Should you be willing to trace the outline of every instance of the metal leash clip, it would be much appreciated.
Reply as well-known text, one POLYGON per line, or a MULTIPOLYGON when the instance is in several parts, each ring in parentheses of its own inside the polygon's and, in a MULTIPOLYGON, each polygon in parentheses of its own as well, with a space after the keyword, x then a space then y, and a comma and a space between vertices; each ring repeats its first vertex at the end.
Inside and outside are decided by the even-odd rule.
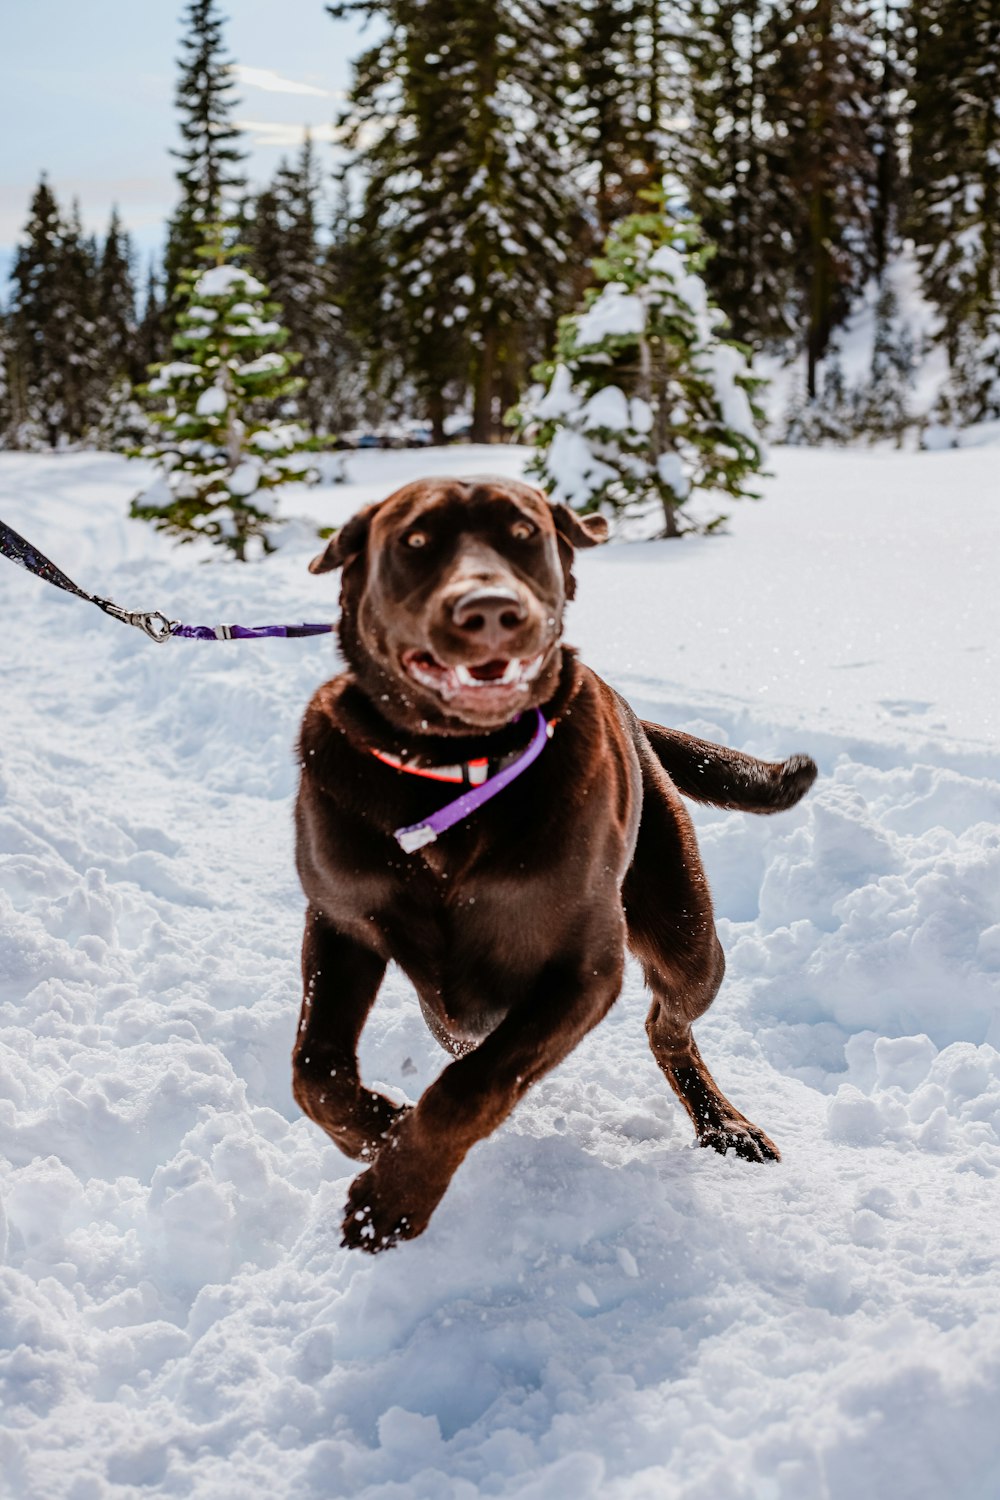
POLYGON ((171 621, 160 611, 142 612, 129 612, 110 601, 96 598, 94 600, 105 613, 120 621, 141 629, 153 642, 162 643, 170 639, 175 625, 179 622, 171 621))

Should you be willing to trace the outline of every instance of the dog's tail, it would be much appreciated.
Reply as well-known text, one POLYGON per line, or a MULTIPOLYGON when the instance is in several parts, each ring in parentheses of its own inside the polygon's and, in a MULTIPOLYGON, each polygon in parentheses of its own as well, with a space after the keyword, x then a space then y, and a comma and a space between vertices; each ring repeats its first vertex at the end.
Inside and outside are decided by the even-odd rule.
POLYGON ((693 800, 724 808, 767 814, 778 812, 794 806, 810 788, 817 776, 816 764, 806 755, 794 755, 781 762, 770 762, 643 720, 641 725, 654 754, 680 792, 693 800))

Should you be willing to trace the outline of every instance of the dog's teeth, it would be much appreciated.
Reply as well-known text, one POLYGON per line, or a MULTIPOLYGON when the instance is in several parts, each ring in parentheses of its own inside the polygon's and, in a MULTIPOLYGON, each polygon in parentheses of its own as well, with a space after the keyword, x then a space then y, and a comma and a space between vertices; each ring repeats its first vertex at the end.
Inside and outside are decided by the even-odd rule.
POLYGON ((478 685, 470 670, 465 665, 459 665, 455 667, 455 674, 460 684, 467 687, 474 687, 478 685))
POLYGON ((523 663, 516 659, 511 659, 508 664, 500 681, 505 685, 507 685, 519 680, 522 674, 523 663))

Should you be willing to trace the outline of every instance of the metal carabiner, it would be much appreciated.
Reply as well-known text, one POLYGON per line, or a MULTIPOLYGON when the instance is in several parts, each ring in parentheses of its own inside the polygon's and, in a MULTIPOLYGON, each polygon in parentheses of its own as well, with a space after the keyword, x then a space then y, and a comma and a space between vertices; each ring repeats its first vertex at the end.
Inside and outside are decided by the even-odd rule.
POLYGON ((172 621, 159 611, 143 612, 129 612, 111 601, 94 596, 93 601, 108 615, 141 630, 152 640, 157 643, 162 643, 170 639, 175 625, 180 622, 172 621))
POLYGON ((135 616, 133 621, 146 633, 149 638, 158 643, 165 642, 171 638, 174 626, 178 623, 169 619, 159 611, 153 611, 135 616))

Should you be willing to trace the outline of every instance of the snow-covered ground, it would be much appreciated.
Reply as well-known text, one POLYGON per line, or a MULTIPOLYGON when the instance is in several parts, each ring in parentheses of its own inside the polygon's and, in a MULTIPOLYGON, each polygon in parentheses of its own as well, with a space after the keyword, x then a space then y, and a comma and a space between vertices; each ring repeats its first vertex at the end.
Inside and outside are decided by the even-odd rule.
MULTIPOLYGON (((8 1500, 83 1500, 154 1495, 236 1500, 471 1500, 482 1495, 537 1500, 993 1500, 1000 1491, 1000 1233, 1000 751, 997 747, 1000 515, 997 451, 919 454, 777 451, 764 503, 735 507, 730 537, 602 548, 583 555, 569 635, 646 715, 767 754, 810 751, 824 774, 804 806, 770 820, 700 811, 697 819, 730 963, 728 982, 698 1036, 724 1090, 782 1146, 784 1162, 766 1169, 701 1151, 646 1048, 642 988, 633 972, 613 1014, 462 1168, 424 1238, 372 1260, 338 1248, 338 1220, 352 1166, 296 1109, 289 1092, 301 903, 291 859, 292 744, 301 707, 333 664, 330 641, 156 645, 0 560, 5 679, 0 801, 0 1188, 2 1192, 0 1493, 8 1500)), ((296 523, 277 556, 258 566, 207 564, 124 518, 138 470, 108 456, 0 456, 0 512, 89 589, 201 624, 326 618, 337 583, 305 572, 316 542, 296 523)), ((520 452, 462 450, 352 456, 347 485, 297 494, 293 507, 328 524, 421 471, 520 470, 520 452)), ((442 1063, 405 982, 391 976, 363 1044, 366 1074, 413 1098, 442 1063)))

